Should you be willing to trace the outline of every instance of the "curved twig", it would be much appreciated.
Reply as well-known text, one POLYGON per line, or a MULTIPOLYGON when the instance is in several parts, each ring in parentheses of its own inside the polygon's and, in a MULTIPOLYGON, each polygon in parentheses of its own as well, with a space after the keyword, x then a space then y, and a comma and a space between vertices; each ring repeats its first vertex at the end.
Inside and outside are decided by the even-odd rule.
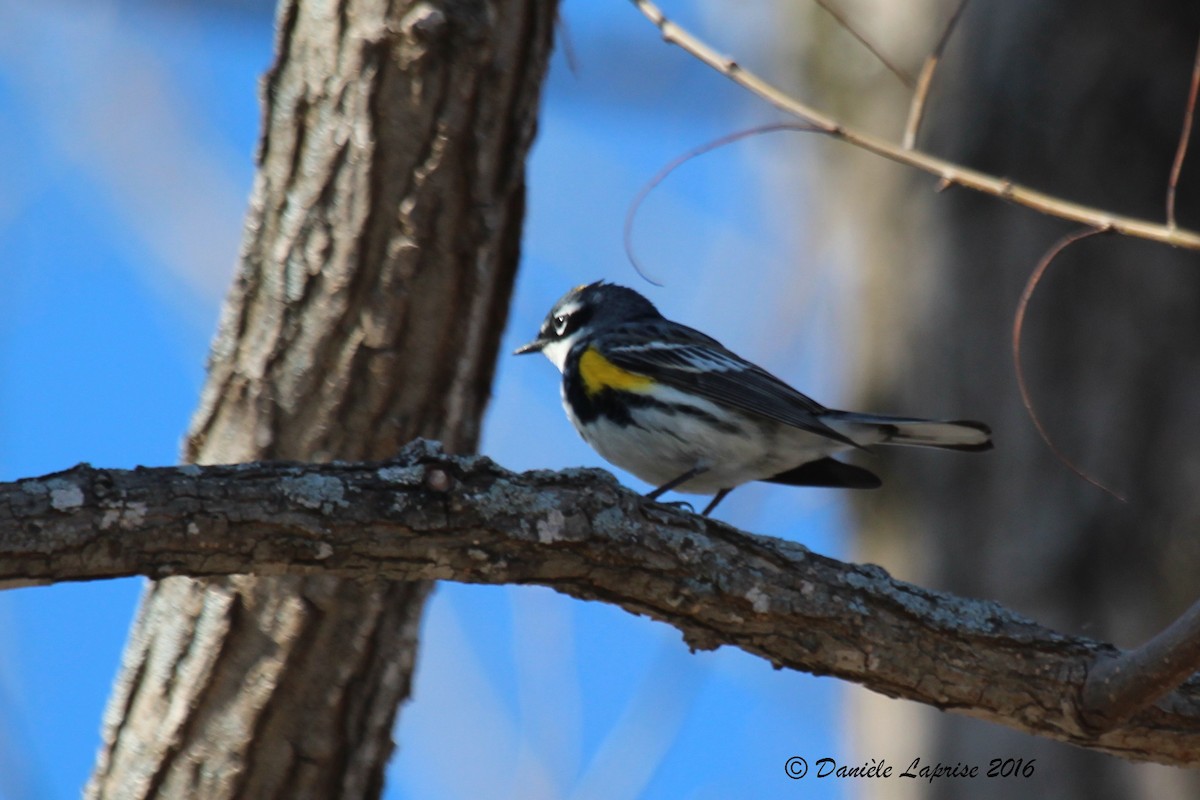
POLYGON ((1017 382, 1022 402, 1029 417, 1042 440, 1060 462, 1078 476, 1121 502, 1126 502, 1125 497, 1107 486, 1080 468, 1059 449, 1049 435, 1034 407, 1024 373, 1021 352, 1021 340, 1026 312, 1034 291, 1052 262, 1067 247, 1083 239, 1109 232, 1105 229, 1088 228, 1064 236, 1044 254, 1027 281, 1019 299, 1012 328, 1012 350, 1017 382))
POLYGON ((1166 207, 1167 225, 1172 228, 1177 226, 1175 211, 1177 187, 1189 143, 1194 117, 1198 91, 1200 91, 1200 45, 1198 45, 1192 73, 1191 81, 1179 143, 1173 162, 1168 184, 1166 207))
POLYGON ((725 135, 698 146, 671 160, 640 188, 630 205, 625 217, 623 233, 624 248, 627 256, 638 275, 652 285, 663 286, 661 282, 649 275, 635 253, 632 238, 634 221, 642 205, 652 191, 678 168, 691 160, 707 153, 748 137, 786 130, 808 132, 821 132, 813 126, 803 123, 776 123, 759 126, 725 135))

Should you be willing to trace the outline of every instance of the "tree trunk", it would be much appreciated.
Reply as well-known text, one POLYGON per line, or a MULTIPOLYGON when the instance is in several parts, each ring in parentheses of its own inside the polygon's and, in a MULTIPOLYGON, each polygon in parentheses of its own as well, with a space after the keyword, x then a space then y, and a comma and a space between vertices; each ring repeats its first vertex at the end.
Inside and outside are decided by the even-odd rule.
MULTIPOLYGON (((387 458, 416 435, 441 440, 449 452, 469 452, 476 444, 517 263, 524 200, 524 161, 535 131, 538 96, 549 53, 556 4, 549 0, 321 3, 283 0, 278 11, 277 58, 264 83, 264 127, 238 276, 223 311, 203 395, 185 446, 186 460, 205 464, 270 459, 315 461, 387 458)), ((102 747, 88 797, 378 797, 397 708, 410 691, 420 615, 429 584, 240 576, 223 580, 166 579, 148 586, 104 720, 102 747)))
MULTIPOLYGON (((863 312, 857 327, 862 354, 856 407, 920 415, 980 418, 995 427, 996 451, 981 459, 904 455, 883 466, 885 488, 858 503, 862 556, 923 585, 1002 602, 1052 627, 1134 647, 1167 624, 1197 597, 1200 429, 1195 414, 1195 387, 1200 384, 1200 275, 1196 255, 1146 243, 1101 236, 1071 247, 1052 264, 1029 309, 1022 349, 1026 375, 1039 414, 1060 449, 1082 469, 1130 498, 1124 505, 1075 475, 1042 443, 1021 404, 1012 363, 1010 333, 1019 294, 1040 257, 1073 226, 958 189, 935 195, 929 178, 853 156, 829 159, 840 170, 862 167, 870 177, 824 179, 852 204, 850 223, 863 240, 863 312)), ((1200 27, 1200 6, 1175 0, 1133 4, 1110 0, 978 0, 970 3, 937 74, 919 147, 958 162, 1115 212, 1163 220, 1168 175, 1180 133, 1200 27)), ((874 736, 859 755, 890 756, 902 740, 929 762, 986 764, 995 757, 1037 758, 1036 795, 1064 798, 1196 796, 1195 775, 1127 763, 971 720, 859 697, 858 731, 874 736), (892 727, 881 726, 878 710, 903 717, 892 727), (916 730, 928 731, 927 745, 911 745, 916 730)), ((927 789, 903 788, 940 797, 1008 797, 1015 790, 1008 780, 939 782, 927 789)), ((1179 223, 1194 229, 1200 222, 1200 164, 1194 143, 1179 191, 1179 223)), ((908 96, 893 83, 886 90, 897 98, 888 131, 898 137, 908 96)), ((925 18, 925 52, 936 42, 938 20, 925 18)))

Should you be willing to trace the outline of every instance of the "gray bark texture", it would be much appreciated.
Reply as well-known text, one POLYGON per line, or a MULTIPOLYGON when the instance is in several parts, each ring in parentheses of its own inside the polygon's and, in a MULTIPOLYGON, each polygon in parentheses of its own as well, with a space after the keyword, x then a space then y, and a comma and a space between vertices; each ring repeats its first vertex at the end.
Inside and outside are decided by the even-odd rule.
MULTIPOLYGON (((1193 253, 1110 236, 1093 237, 1068 249, 1052 264, 1029 306, 1023 342, 1025 371, 1038 413, 1060 450, 1089 474, 1126 495, 1128 503, 1119 502, 1073 474, 1041 441, 1020 402, 1009 339, 1019 294, 1040 257, 1073 226, 958 189, 936 194, 931 180, 859 154, 842 153, 821 163, 833 170, 820 181, 841 197, 842 227, 856 230, 864 258, 858 341, 862 354, 855 407, 909 414, 975 417, 993 425, 997 449, 984 460, 906 460, 882 471, 893 477, 885 491, 858 498, 862 557, 880 562, 905 578, 962 595, 994 599, 1056 629, 1135 647, 1164 627, 1200 596, 1200 492, 1200 428, 1196 413, 1200 366, 1200 259, 1193 253)), ((918 148, 1080 202, 1151 219, 1164 219, 1168 176, 1180 134, 1200 28, 1200 5, 1172 0, 1128 4, 1117 0, 972 0, 940 64, 918 148)), ((1195 774, 1147 768, 951 715, 930 715, 910 706, 906 716, 866 746, 866 756, 916 730, 928 730, 927 758, 953 764, 1002 757, 1036 758, 1043 771, 1038 790, 1059 799, 1200 796, 1195 774)), ((899 139, 909 94, 886 74, 874 91, 847 96, 847 118, 862 123, 853 109, 870 106, 869 121, 899 139)), ((1200 144, 1195 134, 1179 188, 1179 224, 1200 227, 1200 144)), ((935 797, 1007 798, 1014 788, 1003 781, 939 782, 924 790, 935 797)), ((954 2, 919 21, 927 53, 954 2)), ((856 721, 876 728, 873 703, 856 721)))
MULTIPOLYGON (((184 459, 201 465, 271 459, 322 461, 388 457, 415 435, 435 437, 460 454, 475 448, 517 263, 524 204, 524 163, 535 129, 538 98, 551 44, 555 5, 551 0, 408 2, 282 0, 277 14, 277 57, 263 84, 263 130, 238 275, 223 310, 201 402, 185 444, 184 459)), ((295 575, 286 577, 170 578, 150 584, 138 613, 103 724, 101 749, 87 797, 346 798, 379 796, 398 706, 409 694, 426 583, 295 575)))
POLYGON ((93 578, 137 574, 326 574, 372 582, 381 578, 545 585, 576 598, 605 601, 678 627, 693 649, 733 645, 776 665, 858 682, 878 692, 1000 723, 1023 731, 1130 758, 1182 765, 1200 765, 1200 679, 1191 680, 1111 731, 1090 730, 1081 700, 1088 671, 1114 648, 1088 639, 1062 636, 991 602, 967 600, 896 581, 877 566, 845 564, 813 553, 797 543, 742 533, 726 525, 645 500, 597 469, 512 474, 481 457, 453 457, 420 440, 389 462, 323 465, 268 463, 215 467, 97 470, 87 467, 0 487, 0 578, 93 578))

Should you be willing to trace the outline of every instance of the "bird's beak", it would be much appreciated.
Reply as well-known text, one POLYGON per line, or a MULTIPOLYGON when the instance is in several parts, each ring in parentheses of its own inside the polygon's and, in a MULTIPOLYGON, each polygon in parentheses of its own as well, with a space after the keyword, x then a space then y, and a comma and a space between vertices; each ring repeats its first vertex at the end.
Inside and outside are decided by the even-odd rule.
POLYGON ((543 351, 542 350, 547 343, 547 342, 539 338, 534 340, 519 347, 512 353, 515 355, 519 355, 543 351))

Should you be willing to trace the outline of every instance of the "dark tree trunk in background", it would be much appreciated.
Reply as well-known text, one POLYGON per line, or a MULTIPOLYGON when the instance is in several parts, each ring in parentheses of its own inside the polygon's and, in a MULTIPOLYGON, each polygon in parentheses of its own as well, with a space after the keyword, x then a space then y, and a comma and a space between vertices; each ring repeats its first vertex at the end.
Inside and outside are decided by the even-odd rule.
MULTIPOLYGON (((859 503, 860 556, 926 586, 998 601, 1053 627, 1133 647, 1157 631, 1200 595, 1200 256, 1146 243, 1101 236, 1076 245, 1054 263, 1031 303, 1024 340, 1025 371, 1040 415, 1061 450, 1089 473, 1128 496, 1124 505, 1072 474, 1041 442, 1020 403, 1010 352, 1010 329, 1021 288, 1044 251, 1073 226, 958 189, 935 195, 932 179, 853 153, 830 158, 839 175, 824 182, 846 203, 836 210, 863 243, 862 317, 854 324, 862 356, 855 405, 874 410, 983 419, 995 428, 996 451, 979 458, 903 453, 882 466, 887 486, 859 503)), ((1200 26, 1200 5, 1189 1, 973 0, 952 40, 931 98, 921 149, 1072 199, 1162 221, 1168 175, 1180 131, 1200 26)), ((968 719, 884 700, 859 699, 856 735, 878 725, 874 714, 907 716, 865 743, 863 756, 908 753, 914 730, 926 730, 928 743, 910 757, 985 765, 993 757, 1037 758, 1036 795, 1069 798, 1200 796, 1195 774, 1127 763, 968 719)), ((970 779, 904 789, 941 797, 1009 797, 1027 790, 1008 781, 970 779)), ((1178 223, 1200 228, 1200 142, 1195 142, 1179 191, 1178 223)), ((891 101, 886 130, 899 137, 907 98, 884 75, 891 101)), ((939 20, 927 20, 923 49, 931 48, 939 20)))
MULTIPOLYGON (((320 3, 284 1, 278 12, 277 59, 265 81, 263 136, 238 276, 224 308, 202 400, 187 440, 185 459, 202 464, 274 459, 314 461, 387 458, 416 435, 441 440, 452 453, 475 448, 517 261, 524 202, 524 163, 535 129, 538 96, 549 53, 555 5, 551 0, 320 3)), ((262 579, 239 577, 223 580, 166 579, 148 587, 105 718, 102 751, 87 793, 92 797, 374 797, 380 793, 398 704, 408 697, 426 584, 342 581, 323 577, 262 579)))

